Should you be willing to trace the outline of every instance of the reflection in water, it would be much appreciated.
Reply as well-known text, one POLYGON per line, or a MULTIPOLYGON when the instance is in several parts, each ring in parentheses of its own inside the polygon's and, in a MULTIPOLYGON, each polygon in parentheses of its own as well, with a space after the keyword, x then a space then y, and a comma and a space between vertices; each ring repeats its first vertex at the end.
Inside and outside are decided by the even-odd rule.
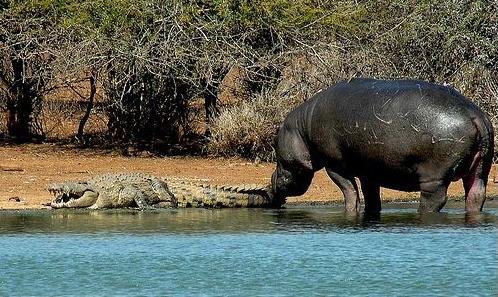
POLYGON ((448 209, 446 213, 418 215, 414 207, 400 206, 394 209, 386 209, 377 217, 343 213, 340 208, 327 207, 313 208, 293 208, 278 210, 246 209, 227 209, 217 210, 191 209, 148 211, 123 210, 105 211, 73 210, 41 211, 0 211, 0 296, 271 296, 496 296, 496 220, 497 208, 487 208, 485 213, 468 218, 461 209, 448 209))
POLYGON ((324 230, 359 229, 414 228, 434 228, 440 226, 468 227, 477 226, 493 226, 496 222, 496 209, 489 209, 483 213, 475 215, 466 215, 463 211, 420 215, 414 209, 389 209, 380 214, 372 215, 343 213, 341 209, 332 207, 308 208, 302 207, 277 210, 251 209, 189 209, 146 211, 128 210, 106 210, 102 211, 76 210, 0 211, 0 233, 100 233, 104 232, 119 233, 210 233, 287 232, 307 230, 324 230))

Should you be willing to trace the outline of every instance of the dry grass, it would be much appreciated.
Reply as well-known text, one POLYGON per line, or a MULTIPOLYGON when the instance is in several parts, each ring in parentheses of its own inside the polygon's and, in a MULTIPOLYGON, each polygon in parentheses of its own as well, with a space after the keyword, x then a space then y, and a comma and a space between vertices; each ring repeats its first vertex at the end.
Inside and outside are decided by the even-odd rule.
POLYGON ((257 96, 252 100, 243 102, 239 105, 229 107, 224 109, 214 123, 211 129, 212 134, 208 147, 209 152, 213 154, 227 156, 241 156, 253 159, 272 160, 274 152, 273 149, 274 137, 279 126, 289 111, 300 102, 294 97, 284 97, 276 98, 269 93, 265 93, 257 96))

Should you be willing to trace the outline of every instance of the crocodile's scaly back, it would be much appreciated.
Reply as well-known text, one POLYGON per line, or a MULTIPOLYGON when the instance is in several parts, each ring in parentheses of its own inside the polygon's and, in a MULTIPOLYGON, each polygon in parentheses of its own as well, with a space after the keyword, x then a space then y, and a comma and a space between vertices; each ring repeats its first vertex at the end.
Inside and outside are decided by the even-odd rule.
POLYGON ((56 195, 50 206, 54 208, 73 208, 80 207, 96 209, 104 208, 137 207, 142 209, 150 207, 193 207, 216 208, 259 207, 273 207, 267 186, 258 185, 220 186, 202 184, 188 181, 166 180, 143 173, 109 173, 95 176, 81 182, 67 182, 49 185, 48 190, 56 195))
POLYGON ((94 176, 85 181, 89 184, 100 187, 107 187, 110 185, 118 183, 126 183, 130 184, 143 185, 152 183, 160 181, 157 177, 147 174, 142 173, 138 173, 132 172, 134 173, 107 173, 94 176))
POLYGON ((226 208, 249 207, 269 207, 273 205, 267 187, 260 185, 249 185, 227 186, 208 185, 185 181, 167 181, 170 190, 176 198, 179 207, 203 207, 226 208))
POLYGON ((164 204, 168 207, 176 207, 176 202, 167 185, 163 180, 151 175, 142 173, 108 173, 90 178, 87 182, 97 188, 100 188, 103 192, 107 194, 107 197, 101 200, 102 207, 106 207, 106 205, 109 201, 114 200, 113 205, 121 205, 121 197, 126 197, 125 200, 133 199, 139 208, 143 208, 160 203, 164 204))
POLYGON ((158 178, 147 174, 139 173, 108 173, 92 177, 84 181, 76 182, 66 182, 58 184, 49 185, 48 190, 56 194, 56 196, 50 205, 54 208, 66 208, 86 207, 94 209, 105 208, 137 207, 143 209, 153 206, 166 207, 176 207, 176 201, 164 181, 158 178))

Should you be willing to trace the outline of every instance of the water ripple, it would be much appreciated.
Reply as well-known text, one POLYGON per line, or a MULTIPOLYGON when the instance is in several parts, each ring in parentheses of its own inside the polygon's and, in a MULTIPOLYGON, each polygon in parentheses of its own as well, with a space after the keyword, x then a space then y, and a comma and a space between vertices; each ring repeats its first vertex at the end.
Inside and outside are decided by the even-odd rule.
POLYGON ((322 207, 318 208, 292 208, 281 210, 263 210, 251 209, 217 210, 190 209, 143 212, 130 210, 108 211, 0 211, 0 296, 391 296, 496 296, 496 271, 497 255, 496 208, 488 208, 485 213, 472 217, 467 216, 460 210, 451 210, 442 214, 419 215, 412 209, 388 209, 379 216, 347 215, 337 208, 322 207))

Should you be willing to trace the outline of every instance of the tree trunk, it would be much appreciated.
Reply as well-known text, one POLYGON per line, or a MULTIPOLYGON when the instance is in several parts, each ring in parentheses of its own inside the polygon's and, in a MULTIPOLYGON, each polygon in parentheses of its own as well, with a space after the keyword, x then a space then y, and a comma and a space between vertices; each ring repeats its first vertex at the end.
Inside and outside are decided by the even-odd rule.
POLYGON ((205 105, 204 103, 205 111, 206 123, 206 127, 205 136, 209 136, 211 132, 210 129, 212 123, 219 113, 219 110, 217 104, 217 98, 218 84, 207 84, 206 88, 205 89, 204 95, 205 105))
POLYGON ((97 89, 96 88, 97 75, 96 71, 92 71, 89 78, 90 86, 90 93, 88 102, 85 113, 81 120, 80 121, 78 129, 77 138, 79 141, 83 141, 84 132, 84 128, 88 120, 94 105, 94 101, 97 89))
POLYGON ((20 141, 26 141, 30 139, 31 133, 30 129, 31 127, 31 120, 33 108, 33 102, 35 95, 32 90, 29 82, 25 76, 24 61, 21 59, 14 59, 11 61, 14 78, 7 104, 7 111, 8 115, 7 122, 8 133, 10 137, 16 138, 20 141))

